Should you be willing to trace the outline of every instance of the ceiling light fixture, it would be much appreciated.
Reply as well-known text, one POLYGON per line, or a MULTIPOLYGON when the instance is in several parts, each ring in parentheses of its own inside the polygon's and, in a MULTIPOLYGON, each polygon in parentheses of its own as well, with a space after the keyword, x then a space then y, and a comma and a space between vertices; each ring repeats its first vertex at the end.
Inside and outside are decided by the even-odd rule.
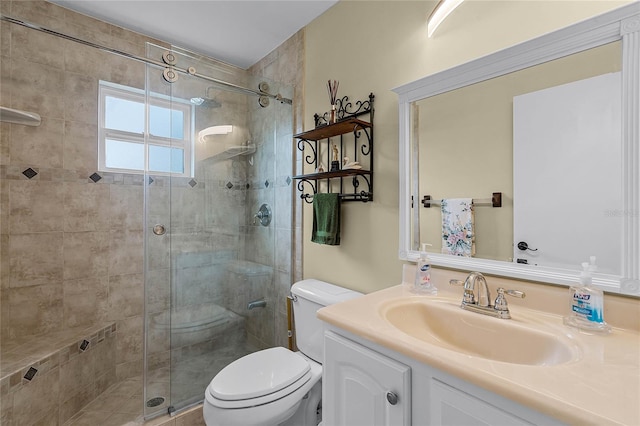
POLYGON ((449 14, 463 2, 463 0, 440 0, 430 15, 428 19, 428 37, 432 37, 432 36, 437 28, 446 18, 449 14))

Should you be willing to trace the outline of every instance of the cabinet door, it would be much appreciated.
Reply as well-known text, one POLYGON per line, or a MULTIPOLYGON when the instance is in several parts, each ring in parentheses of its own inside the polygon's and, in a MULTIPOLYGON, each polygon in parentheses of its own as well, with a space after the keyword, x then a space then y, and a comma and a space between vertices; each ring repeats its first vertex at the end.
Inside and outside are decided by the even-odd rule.
POLYGON ((458 425, 474 426, 505 425, 513 426, 528 425, 533 424, 508 412, 474 396, 435 379, 431 380, 431 395, 430 408, 431 425, 449 425, 453 426, 458 425))
POLYGON ((411 425, 410 367, 409 367, 328 331, 325 335, 325 361, 323 367, 323 426, 360 426, 411 425))

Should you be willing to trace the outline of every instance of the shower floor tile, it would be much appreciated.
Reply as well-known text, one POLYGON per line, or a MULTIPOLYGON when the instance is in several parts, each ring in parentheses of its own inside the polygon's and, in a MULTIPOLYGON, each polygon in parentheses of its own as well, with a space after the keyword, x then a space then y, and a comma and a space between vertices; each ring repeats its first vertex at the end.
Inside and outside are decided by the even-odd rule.
MULTIPOLYGON (((196 426, 205 425, 201 420, 201 407, 200 414, 196 410, 187 410, 185 418, 181 415, 174 417, 164 416, 145 422, 143 412, 143 378, 133 378, 114 384, 99 396, 89 403, 78 413, 66 422, 63 426, 147 426, 164 425, 196 426)), ((184 401, 186 405, 197 402, 202 399, 205 388, 216 373, 235 359, 259 349, 247 343, 241 345, 221 348, 211 353, 186 357, 177 362, 174 366, 175 371, 172 378, 172 386, 168 381, 169 373, 164 380, 154 380, 149 382, 148 392, 153 393, 153 396, 163 396, 166 401, 159 408, 165 412, 172 395, 175 400, 184 401), (210 371, 205 376, 202 371, 210 371)))
POLYGON ((131 426, 144 424, 142 413, 143 398, 142 395, 142 378, 122 381, 113 385, 99 396, 87 405, 78 413, 66 422, 64 426, 93 426, 97 425, 104 426, 131 426))

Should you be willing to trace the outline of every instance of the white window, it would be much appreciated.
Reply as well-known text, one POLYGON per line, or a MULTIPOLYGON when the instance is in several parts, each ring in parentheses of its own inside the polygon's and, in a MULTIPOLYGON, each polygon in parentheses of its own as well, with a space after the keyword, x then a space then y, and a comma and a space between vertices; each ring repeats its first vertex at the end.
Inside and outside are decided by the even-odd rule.
POLYGON ((187 101, 176 100, 165 96, 150 94, 147 101, 143 90, 101 81, 99 87, 99 171, 138 173, 146 171, 156 174, 169 174, 183 176, 192 176, 192 151, 193 140, 191 128, 193 106, 187 101))

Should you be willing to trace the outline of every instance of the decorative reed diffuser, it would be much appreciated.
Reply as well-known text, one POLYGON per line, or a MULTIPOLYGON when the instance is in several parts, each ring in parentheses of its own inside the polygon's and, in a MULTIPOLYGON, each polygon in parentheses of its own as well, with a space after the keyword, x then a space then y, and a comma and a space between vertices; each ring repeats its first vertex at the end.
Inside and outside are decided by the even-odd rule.
POLYGON ((327 88, 330 100, 331 108, 329 117, 328 124, 332 124, 336 122, 336 109, 337 93, 339 82, 335 80, 328 80, 327 84, 327 88))

